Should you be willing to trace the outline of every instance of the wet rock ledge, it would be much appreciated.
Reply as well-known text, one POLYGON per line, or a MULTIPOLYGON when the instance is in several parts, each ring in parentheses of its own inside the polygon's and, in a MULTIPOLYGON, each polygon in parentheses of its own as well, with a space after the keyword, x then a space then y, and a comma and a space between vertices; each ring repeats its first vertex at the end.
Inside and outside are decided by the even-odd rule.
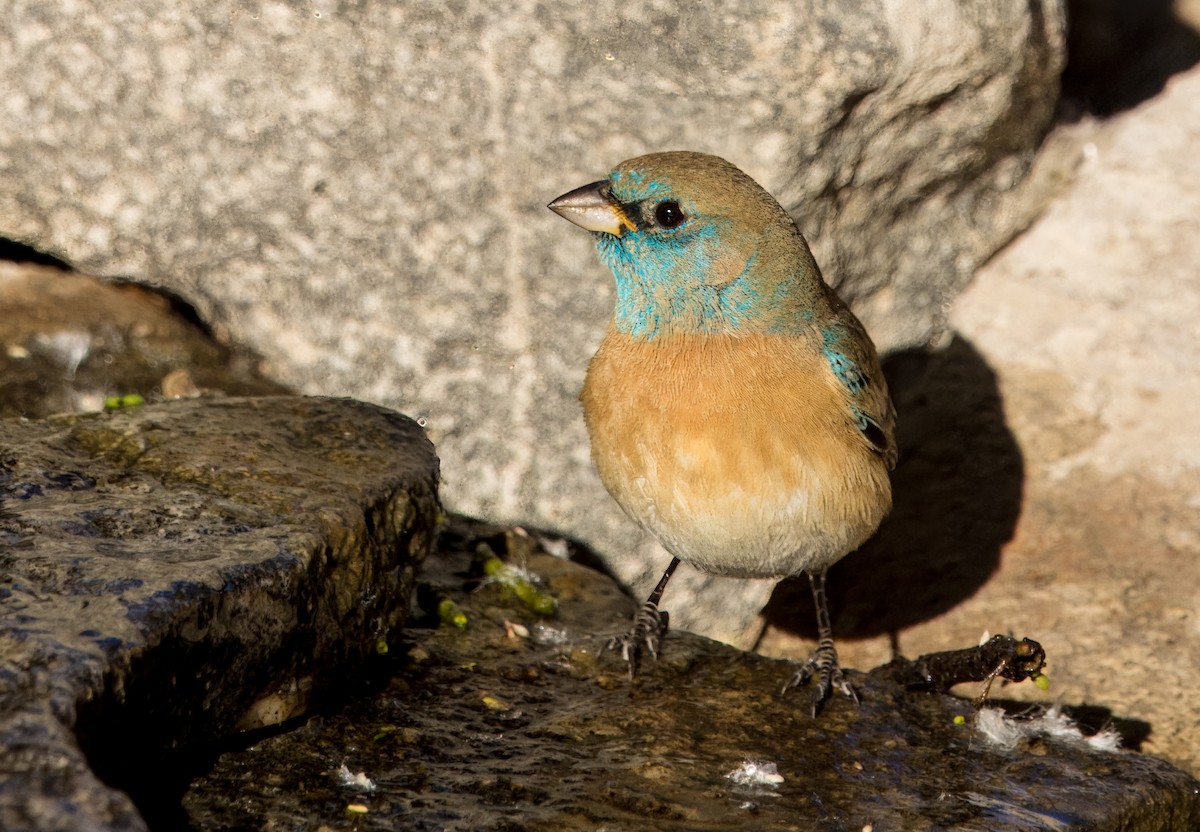
POLYGON ((314 705, 311 699, 394 639, 406 616, 416 568, 432 547, 440 512, 437 500, 438 459, 420 428, 406 417, 359 401, 282 397, 183 401, 97 415, 0 421, 0 782, 0 829, 143 830, 147 825, 126 794, 102 781, 119 770, 151 772, 172 750, 286 719, 314 705))
POLYGON ((808 690, 779 691, 794 666, 684 632, 668 633, 659 662, 647 661, 633 683, 616 655, 602 650, 607 635, 626 628, 634 605, 604 575, 539 551, 535 538, 453 519, 419 578, 414 620, 390 656, 396 668, 383 688, 296 728, 226 753, 186 791, 179 828, 208 832, 236 829, 563 832, 606 830, 772 830, 1022 832, 1173 832, 1200 828, 1200 784, 1162 759, 1116 748, 1117 734, 1086 735, 1052 713, 1011 718, 989 707, 978 718, 968 700, 908 689, 908 663, 898 661, 850 678, 863 697, 860 707, 839 696, 814 720, 808 690))

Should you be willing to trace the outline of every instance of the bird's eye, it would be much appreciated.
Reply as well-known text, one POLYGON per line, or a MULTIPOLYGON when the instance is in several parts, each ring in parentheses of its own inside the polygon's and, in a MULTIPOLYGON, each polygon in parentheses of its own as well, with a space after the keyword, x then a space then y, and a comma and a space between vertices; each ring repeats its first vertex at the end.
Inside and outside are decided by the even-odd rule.
POLYGON ((655 209, 655 219, 659 226, 666 228, 673 228, 679 226, 686 218, 678 203, 672 200, 668 200, 659 203, 655 209))

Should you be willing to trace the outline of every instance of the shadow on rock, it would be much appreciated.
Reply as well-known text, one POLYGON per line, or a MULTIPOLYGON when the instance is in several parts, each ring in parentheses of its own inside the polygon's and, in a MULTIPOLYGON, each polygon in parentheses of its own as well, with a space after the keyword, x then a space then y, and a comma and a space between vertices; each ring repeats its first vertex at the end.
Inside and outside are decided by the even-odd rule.
POLYGON ((0 260, 46 266, 66 271, 71 271, 72 267, 67 261, 54 255, 19 241, 0 236, 0 260))
MULTIPOLYGON (((958 336, 946 347, 938 351, 911 350, 889 355, 883 365, 898 412, 897 440, 901 457, 893 474, 894 508, 873 539, 831 569, 828 589, 838 637, 869 637, 898 631, 937 616, 974 594, 998 567, 1000 548, 1010 538, 1020 511, 1024 468, 1020 450, 1006 425, 994 373, 970 343, 958 336)), ((808 636, 815 635, 813 606, 806 579, 793 579, 778 585, 766 611, 769 625, 808 636)))
POLYGON ((1177 4, 1171 0, 1151 0, 1132 4, 1123 0, 1068 0, 1067 7, 1070 24, 1068 35, 1068 63, 1063 75, 1063 97, 1085 111, 1103 117, 1131 108, 1161 92, 1171 77, 1196 65, 1200 60, 1200 34, 1176 13, 1177 4))

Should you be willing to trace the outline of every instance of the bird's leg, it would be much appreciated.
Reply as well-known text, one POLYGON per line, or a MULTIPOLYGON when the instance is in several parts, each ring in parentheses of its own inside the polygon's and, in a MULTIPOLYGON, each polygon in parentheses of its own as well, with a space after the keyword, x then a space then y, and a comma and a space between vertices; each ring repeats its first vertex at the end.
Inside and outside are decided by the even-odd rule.
POLYGON ((623 660, 627 662, 631 680, 635 675, 643 644, 657 661, 660 642, 668 629, 669 617, 668 612, 659 610, 658 604, 673 573, 680 562, 677 557, 673 557, 661 578, 647 599, 634 616, 632 629, 627 633, 621 634, 612 637, 605 646, 606 650, 620 650, 623 660))
POLYGON ((826 568, 817 572, 810 572, 809 576, 816 610, 818 630, 818 645, 812 656, 801 666, 784 686, 784 692, 790 688, 804 686, 815 676, 817 680, 817 688, 813 706, 813 717, 817 716, 832 691, 835 687, 858 704, 858 694, 848 682, 840 666, 834 644, 825 590, 826 568))

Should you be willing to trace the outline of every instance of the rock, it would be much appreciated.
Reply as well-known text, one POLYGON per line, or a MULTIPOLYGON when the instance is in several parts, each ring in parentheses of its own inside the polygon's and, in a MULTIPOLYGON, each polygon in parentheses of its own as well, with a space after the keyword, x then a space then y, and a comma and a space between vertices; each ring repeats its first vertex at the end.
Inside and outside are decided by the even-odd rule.
POLYGON ((815 721, 804 690, 779 693, 793 666, 685 633, 668 633, 662 655, 631 684, 618 657, 597 654, 607 632, 624 629, 632 606, 605 577, 535 551, 519 558, 559 601, 558 616, 539 619, 497 584, 470 577, 470 538, 445 545, 423 575, 432 596, 456 600, 468 618, 467 628, 425 626, 407 630, 407 656, 388 685, 322 721, 227 752, 186 791, 183 802, 188 829, 356 828, 557 830, 632 829, 806 829, 1107 830, 1171 830, 1195 828, 1200 821, 1200 783, 1160 759, 1109 748, 1116 735, 1086 736, 1060 713, 1020 722, 991 707, 976 719, 967 701, 903 689, 889 667, 851 676, 863 697, 861 708, 837 697, 815 721))
MULTIPOLYGON (((1045 188, 1026 193, 1026 171, 1054 110, 1065 49, 1062 0, 1010 3, 890 0, 853 9, 829 0, 764 9, 757 5, 595 4, 546 12, 532 0, 502 7, 473 0, 454 5, 214 2, 186 13, 142 0, 68 9, 20 0, 5 11, 13 33, 0 53, 0 72, 9 82, 0 115, 12 128, 0 135, 0 231, 102 276, 118 275, 169 287, 191 301, 218 333, 265 356, 270 374, 298 390, 376 401, 424 417, 445 463, 447 499, 457 510, 551 527, 596 543, 626 583, 652 583, 666 559, 615 509, 590 467, 576 398, 584 368, 611 311, 612 288, 587 241, 543 208, 549 198, 600 176, 617 161, 650 150, 689 148, 725 155, 763 183, 798 217, 829 277, 853 301, 884 348, 918 344, 944 328, 944 311, 973 270, 1036 214, 1045 188)), ((771 585, 723 584, 680 607, 683 623, 743 641, 771 585)), ((672 591, 679 599, 710 582, 681 572, 672 591)))
POLYGON ((268 395, 288 392, 283 386, 259 375, 253 357, 218 343, 179 300, 132 283, 113 283, 45 266, 0 262, 0 294, 5 312, 0 321, 0 417, 40 418, 57 413, 100 411, 108 398, 137 394, 145 400, 191 397, 216 390, 228 395, 268 395))
MULTIPOLYGON (((1164 94, 1096 129, 1078 180, 1031 230, 989 264, 956 304, 951 320, 990 373, 1021 471, 1017 494, 1003 486, 1012 476, 1013 455, 966 458, 951 452, 927 472, 926 482, 975 480, 972 497, 949 501, 928 485, 907 500, 928 500, 928 515, 946 517, 945 525, 969 527, 956 508, 971 501, 1000 515, 1005 503, 1020 510, 1011 512, 1011 538, 965 537, 958 563, 983 569, 984 577, 942 606, 924 603, 928 590, 909 608, 904 583, 876 607, 879 617, 906 616, 898 643, 908 653, 943 649, 977 632, 1035 631, 1049 654, 1050 693, 1017 687, 1013 695, 1078 702, 1146 720, 1146 748, 1195 772, 1200 771, 1200 729, 1192 707, 1200 681, 1200 629, 1196 589, 1200 582, 1200 442, 1195 405, 1200 399, 1200 286, 1195 279, 1200 253, 1200 169, 1195 160, 1195 136, 1200 133, 1200 70, 1194 69, 1170 82, 1164 94)), ((860 666, 887 656, 887 638, 839 642, 843 658, 860 666)), ((768 652, 802 654, 808 647, 775 633, 766 641, 768 652)), ((979 436, 961 441, 960 452, 985 447, 995 420, 979 420, 979 436)), ((942 581, 912 552, 913 583, 942 581)), ((951 591, 964 573, 949 569, 945 587, 951 591)), ((882 627, 869 635, 901 629, 882 627)))
POLYGON ((1163 96, 1113 120, 1097 137, 1078 181, 1032 230, 985 269, 954 311, 954 321, 996 368, 1010 423, 1028 463, 1025 508, 1012 545, 1005 551, 1006 574, 968 615, 991 618, 999 631, 1016 617, 992 607, 1019 584, 1023 621, 1034 622, 1050 643, 1066 693, 1115 709, 1137 713, 1154 727, 1147 747, 1200 772, 1200 730, 1189 705, 1200 682, 1200 633, 1196 589, 1200 584, 1200 443, 1195 403, 1200 402, 1200 297, 1195 268, 1200 259, 1200 170, 1192 150, 1200 127, 1200 69, 1170 81, 1163 96))
POLYGON ((437 518, 437 461, 431 445, 411 420, 374 406, 349 401, 277 397, 190 401, 147 406, 105 415, 0 421, 0 798, 0 826, 6 830, 130 830, 147 828, 126 795, 103 783, 117 781, 137 796, 163 785, 158 771, 173 748, 204 746, 244 729, 296 715, 394 636, 405 617, 415 569, 431 547, 437 518))

